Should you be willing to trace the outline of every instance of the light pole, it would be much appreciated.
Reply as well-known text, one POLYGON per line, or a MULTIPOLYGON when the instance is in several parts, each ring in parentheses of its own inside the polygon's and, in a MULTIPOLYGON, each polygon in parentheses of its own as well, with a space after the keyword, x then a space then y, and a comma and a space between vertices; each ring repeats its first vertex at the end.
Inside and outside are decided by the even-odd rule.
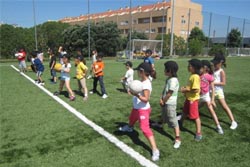
POLYGON ((132 36, 132 0, 130 0, 130 24, 129 39, 129 59, 132 59, 132 54, 131 56, 132 52, 131 54, 132 47, 132 44, 131 40, 132 36))
POLYGON ((172 0, 172 4, 173 2, 172 7, 172 14, 171 29, 171 36, 170 51, 170 56, 174 55, 173 54, 173 48, 174 34, 174 19, 175 5, 175 0, 172 0))
POLYGON ((88 2, 88 57, 90 61, 90 56, 91 52, 90 47, 90 4, 89 0, 88 0, 87 4, 88 2))
POLYGON ((37 37, 37 33, 36 20, 36 15, 35 8, 35 4, 34 0, 33 1, 33 13, 34 27, 35 31, 34 35, 35 39, 35 44, 36 50, 38 50, 38 46, 37 37))

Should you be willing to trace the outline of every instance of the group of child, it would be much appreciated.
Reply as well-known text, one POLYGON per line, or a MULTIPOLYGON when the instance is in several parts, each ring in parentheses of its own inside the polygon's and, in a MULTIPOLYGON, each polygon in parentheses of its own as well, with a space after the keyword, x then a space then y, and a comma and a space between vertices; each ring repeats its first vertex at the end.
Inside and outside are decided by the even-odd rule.
MULTIPOLYGON (((201 122, 199 114, 199 107, 205 104, 212 116, 216 125, 216 129, 219 134, 224 134, 222 127, 221 127, 214 109, 216 107, 215 98, 217 99, 229 117, 231 121, 230 129, 236 129, 238 125, 237 124, 232 113, 225 100, 223 89, 223 87, 226 83, 225 73, 222 66, 226 66, 226 58, 222 55, 216 55, 212 61, 205 60, 191 59, 188 63, 188 70, 191 74, 185 87, 180 87, 180 92, 183 93, 186 99, 184 105, 182 115, 178 118, 176 110, 179 87, 179 83, 177 74, 178 70, 178 64, 174 61, 168 61, 164 64, 165 70, 165 74, 167 77, 160 101, 160 105, 162 109, 161 121, 154 124, 153 126, 161 127, 165 122, 170 127, 174 129, 175 137, 174 148, 179 148, 181 144, 180 134, 180 130, 183 126, 183 122, 187 118, 194 121, 196 125, 196 131, 195 140, 199 142, 202 138, 201 127, 201 122)), ((138 77, 140 78, 143 85, 143 91, 138 94, 132 92, 128 92, 133 95, 133 106, 129 118, 129 124, 121 127, 118 129, 123 132, 132 132, 135 122, 139 120, 141 130, 150 143, 152 150, 152 160, 155 161, 159 160, 160 152, 156 145, 155 139, 150 126, 149 120, 151 109, 149 102, 151 91, 152 93, 152 86, 149 77, 152 71, 152 68, 149 63, 145 62, 133 70, 138 70, 138 77)))

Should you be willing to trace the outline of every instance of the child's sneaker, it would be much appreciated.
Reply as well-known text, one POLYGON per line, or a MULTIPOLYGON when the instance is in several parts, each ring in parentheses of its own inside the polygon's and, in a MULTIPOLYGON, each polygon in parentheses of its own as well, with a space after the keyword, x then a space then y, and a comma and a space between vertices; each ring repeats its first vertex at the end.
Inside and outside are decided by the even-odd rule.
POLYGON ((70 96, 70 101, 74 101, 75 100, 75 96, 70 96))
POLYGON ((156 150, 152 151, 152 161, 158 161, 160 156, 160 152, 157 148, 156 150))
POLYGON ((178 149, 180 147, 181 143, 181 141, 179 140, 175 140, 174 147, 176 149, 178 149))
POLYGON ((232 122, 230 128, 231 129, 233 130, 236 129, 238 125, 237 122, 233 121, 232 122))
POLYGON ((92 77, 90 74, 87 78, 87 79, 91 79, 92 77))
POLYGON ((128 125, 124 125, 123 127, 119 127, 119 131, 126 132, 132 132, 133 130, 133 128, 128 125))
POLYGON ((60 95, 60 92, 57 92, 57 91, 52 94, 56 96, 60 95))
POLYGON ((201 141, 202 139, 202 135, 200 134, 196 134, 195 139, 197 141, 201 141))
POLYGON ((223 130, 221 126, 217 126, 216 131, 220 134, 224 134, 223 130))
POLYGON ((105 99, 108 97, 106 94, 103 94, 102 98, 105 99))

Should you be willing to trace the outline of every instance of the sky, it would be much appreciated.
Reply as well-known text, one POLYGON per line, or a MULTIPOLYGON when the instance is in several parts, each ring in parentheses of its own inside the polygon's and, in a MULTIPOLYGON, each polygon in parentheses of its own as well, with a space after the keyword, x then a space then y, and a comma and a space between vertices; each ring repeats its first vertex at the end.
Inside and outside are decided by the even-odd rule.
MULTIPOLYGON (((248 20, 246 23, 247 29, 250 31, 250 14, 249 10, 250 6, 250 0, 192 0, 192 1, 200 4, 203 6, 204 22, 205 30, 208 27, 209 13, 212 12, 214 17, 212 18, 221 18, 217 21, 213 20, 215 24, 223 22, 224 26, 226 26, 228 21, 228 16, 231 16, 231 24, 239 25, 243 25, 243 19, 237 19, 240 18, 244 18, 248 20)), ((87 4, 87 0, 34 0, 35 8, 36 23, 41 24, 49 20, 58 20, 65 17, 70 16, 78 16, 82 14, 87 14, 88 10, 87 4)), ((33 7, 33 0, 0 0, 0 12, 1 16, 0 23, 15 24, 24 27, 30 27, 34 26, 33 7)), ((106 11, 109 9, 118 9, 121 7, 129 6, 129 0, 90 0, 90 13, 93 13, 106 11)), ((163 0, 132 0, 132 6, 145 5, 155 3, 163 0)))

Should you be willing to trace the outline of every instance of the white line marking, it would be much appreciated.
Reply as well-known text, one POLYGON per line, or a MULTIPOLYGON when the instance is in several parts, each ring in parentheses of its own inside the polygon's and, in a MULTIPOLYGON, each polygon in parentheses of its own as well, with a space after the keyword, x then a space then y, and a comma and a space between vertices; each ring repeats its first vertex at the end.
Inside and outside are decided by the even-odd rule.
MULTIPOLYGON (((74 114, 74 115, 80 119, 86 124, 92 128, 101 135, 103 136, 112 143, 114 144, 124 152, 129 155, 139 163, 143 166, 148 167, 158 167, 156 164, 147 159, 139 153, 124 143, 108 132, 101 127, 90 120, 68 104, 58 97, 53 95, 51 92, 42 86, 38 84, 35 83, 35 81, 25 74, 23 73, 19 73, 26 78, 34 84, 59 103, 69 111, 74 114)), ((13 65, 10 66, 18 72, 20 71, 13 65)))

